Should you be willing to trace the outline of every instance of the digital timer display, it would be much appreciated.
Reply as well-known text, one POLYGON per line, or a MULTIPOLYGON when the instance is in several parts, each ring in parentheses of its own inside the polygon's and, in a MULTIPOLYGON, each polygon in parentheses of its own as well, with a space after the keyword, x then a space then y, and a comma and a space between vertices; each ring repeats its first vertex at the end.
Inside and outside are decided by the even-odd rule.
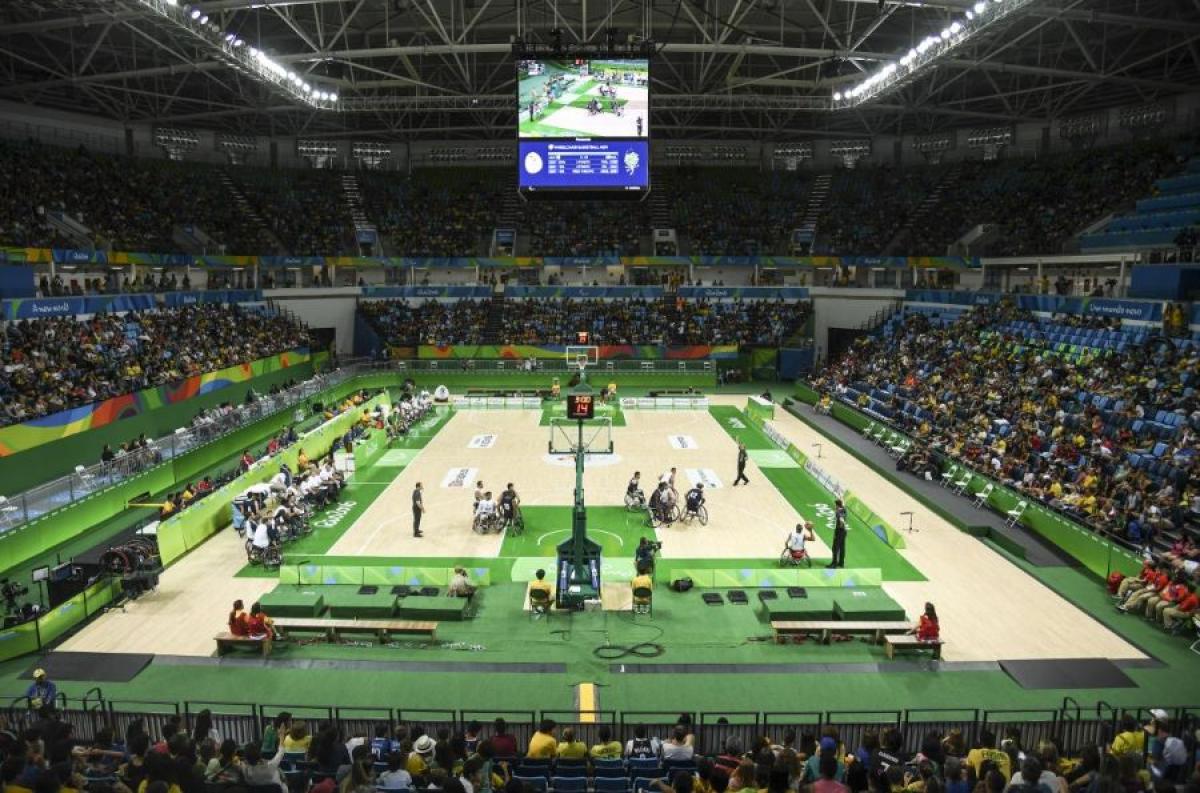
POLYGON ((567 417, 570 419, 583 420, 594 418, 594 399, 592 395, 572 394, 567 396, 567 417))

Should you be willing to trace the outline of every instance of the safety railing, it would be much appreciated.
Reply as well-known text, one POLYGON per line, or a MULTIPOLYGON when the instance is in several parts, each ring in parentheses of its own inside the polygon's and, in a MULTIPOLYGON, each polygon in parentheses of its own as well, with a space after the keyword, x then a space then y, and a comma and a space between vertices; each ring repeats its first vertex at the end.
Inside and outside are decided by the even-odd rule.
POLYGON ((210 408, 199 420, 164 437, 148 441, 145 446, 90 466, 77 465, 73 473, 65 475, 0 501, 0 534, 14 530, 38 518, 88 497, 181 455, 218 440, 236 430, 291 408, 359 373, 357 368, 320 374, 279 393, 258 397, 254 402, 237 406, 225 413, 210 408))
MULTIPOLYGON (((484 373, 566 373, 573 370, 565 359, 551 358, 523 359, 459 358, 440 359, 404 359, 363 363, 364 370, 378 371, 459 373, 463 372, 484 373)), ((715 362, 709 359, 693 360, 647 359, 615 359, 602 361, 588 366, 589 371, 624 373, 688 374, 715 371, 715 362)))
MULTIPOLYGON (((1024 710, 922 709, 875 711, 739 712, 607 711, 403 709, 382 707, 353 707, 197 701, 106 700, 99 689, 93 689, 79 699, 60 694, 55 704, 59 717, 73 726, 76 740, 89 741, 100 728, 110 728, 119 740, 136 721, 152 737, 160 736, 169 720, 178 719, 183 730, 192 730, 201 711, 208 711, 215 731, 242 744, 261 739, 264 728, 283 712, 310 724, 310 732, 325 723, 334 724, 346 738, 374 736, 384 726, 391 734, 401 725, 431 733, 464 731, 476 721, 484 738, 492 736, 496 717, 506 719, 506 732, 523 749, 543 719, 553 720, 559 728, 573 727, 576 737, 591 746, 599 741, 599 728, 608 726, 614 739, 624 743, 643 727, 649 736, 667 738, 679 722, 686 721, 695 738, 697 753, 714 756, 733 746, 749 752, 764 736, 778 745, 793 740, 799 745, 833 732, 849 752, 861 745, 866 734, 898 729, 905 752, 919 752, 923 742, 958 734, 966 747, 977 746, 989 735, 996 749, 1007 738, 1028 749, 1043 740, 1054 740, 1063 752, 1074 754, 1086 747, 1109 744, 1123 715, 1150 719, 1150 706, 1112 707, 1103 702, 1082 706, 1069 697, 1057 708, 1024 710)), ((40 718, 24 696, 0 696, 0 701, 9 702, 7 714, 10 729, 22 729, 40 718)), ((1196 727, 1200 706, 1173 706, 1165 709, 1181 730, 1196 727)))

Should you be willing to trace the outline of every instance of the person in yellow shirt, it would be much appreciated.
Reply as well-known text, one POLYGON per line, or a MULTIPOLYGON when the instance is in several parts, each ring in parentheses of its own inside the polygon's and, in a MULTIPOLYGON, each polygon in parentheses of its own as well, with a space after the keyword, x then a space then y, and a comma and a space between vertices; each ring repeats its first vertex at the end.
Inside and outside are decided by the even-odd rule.
POLYGON ((309 466, 309 458, 303 448, 301 448, 298 453, 297 461, 298 471, 304 471, 309 466))
POLYGON ((312 742, 312 737, 305 721, 300 720, 293 722, 292 726, 284 738, 283 745, 285 752, 290 753, 307 753, 312 742))
POLYGON ((1010 779, 1012 774, 1010 757, 1007 753, 996 748, 996 737, 990 730, 981 730, 977 745, 968 752, 966 761, 975 771, 977 776, 982 766, 985 761, 992 761, 1004 779, 1010 779))
POLYGON ((531 738, 526 756, 531 759, 551 759, 557 756, 558 742, 554 734, 557 728, 556 722, 545 718, 539 725, 538 729, 531 738))
POLYGON ((599 742, 591 747, 589 753, 592 759, 620 759, 622 755, 622 746, 620 742, 613 740, 611 728, 607 726, 602 726, 598 729, 597 736, 599 742))
POLYGON ((552 588, 550 583, 545 580, 545 569, 538 569, 535 573, 535 580, 530 583, 529 588, 531 605, 533 602, 533 593, 536 591, 545 593, 549 600, 552 595, 552 588))
MULTIPOLYGON (((648 589, 653 591, 653 580, 647 572, 645 568, 641 568, 631 582, 631 590, 635 593, 640 589, 648 589)), ((635 612, 646 613, 649 609, 651 597, 639 597, 635 594, 633 601, 633 609, 635 612)))
POLYGON ((1110 751, 1112 755, 1118 757, 1128 754, 1140 757, 1144 754, 1146 733, 1139 726, 1133 715, 1129 714, 1124 714, 1121 720, 1118 733, 1111 744, 1110 751))
POLYGON ((435 746, 434 739, 428 735, 422 735, 413 743, 413 751, 409 753, 405 768, 413 778, 423 777, 429 773, 429 762, 432 757, 435 746))
POLYGON ((561 759, 572 760, 581 760, 586 759, 588 752, 587 746, 583 741, 577 740, 573 728, 565 727, 562 733, 562 739, 557 746, 557 757, 561 759))
POLYGON ((192 483, 189 483, 182 492, 181 495, 182 504, 185 506, 190 505, 195 499, 195 494, 193 488, 192 483))

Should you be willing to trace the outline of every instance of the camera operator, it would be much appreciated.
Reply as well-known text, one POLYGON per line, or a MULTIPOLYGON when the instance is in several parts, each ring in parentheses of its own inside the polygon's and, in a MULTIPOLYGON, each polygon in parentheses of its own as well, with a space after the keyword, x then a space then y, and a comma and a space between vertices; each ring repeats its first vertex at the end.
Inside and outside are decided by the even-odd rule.
POLYGON ((661 542, 656 541, 652 541, 644 536, 640 538, 639 544, 635 552, 635 568, 641 571, 645 571, 648 574, 653 572, 655 565, 655 556, 661 548, 661 542))

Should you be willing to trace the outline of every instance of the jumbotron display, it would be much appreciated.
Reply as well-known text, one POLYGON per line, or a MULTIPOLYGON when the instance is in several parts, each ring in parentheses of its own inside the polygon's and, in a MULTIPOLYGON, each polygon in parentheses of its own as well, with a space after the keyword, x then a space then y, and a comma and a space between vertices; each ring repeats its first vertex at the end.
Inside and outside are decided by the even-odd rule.
POLYGON ((643 193, 649 189, 649 61, 645 59, 578 59, 570 60, 559 59, 517 60, 518 84, 519 189, 527 192, 584 191, 643 193))

